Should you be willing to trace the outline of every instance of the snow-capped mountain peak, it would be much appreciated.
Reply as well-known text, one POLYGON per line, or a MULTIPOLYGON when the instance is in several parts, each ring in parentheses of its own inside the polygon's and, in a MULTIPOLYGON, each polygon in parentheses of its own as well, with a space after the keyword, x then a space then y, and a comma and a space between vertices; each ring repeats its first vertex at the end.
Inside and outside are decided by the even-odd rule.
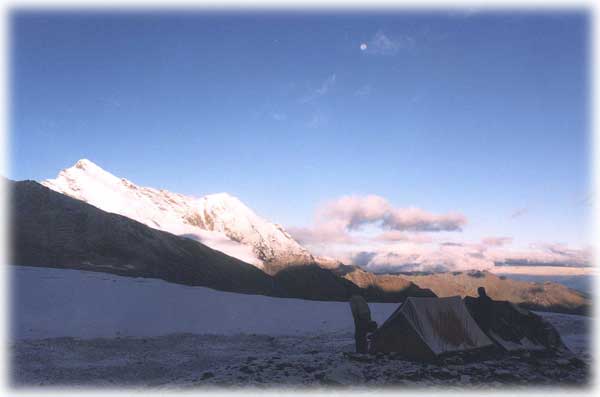
POLYGON ((74 168, 85 169, 94 169, 99 170, 105 172, 105 171, 91 161, 87 159, 83 158, 83 159, 78 160, 74 166, 76 167, 74 168))
POLYGON ((314 259, 310 253, 296 242, 281 226, 267 221, 256 214, 236 197, 226 193, 219 193, 197 198, 154 188, 141 187, 126 179, 114 176, 89 160, 81 159, 73 166, 60 172, 56 179, 42 180, 42 184, 56 191, 86 202, 108 212, 117 213, 138 221, 151 227, 198 240, 212 248, 271 272, 290 264, 313 263, 314 259))
POLYGON ((306 249, 301 246, 280 226, 264 220, 257 215, 237 198, 227 193, 220 193, 205 196, 199 199, 197 203, 198 212, 206 229, 223 233, 235 241, 251 245, 259 258, 265 262, 272 262, 279 264, 312 263, 314 259, 306 249))

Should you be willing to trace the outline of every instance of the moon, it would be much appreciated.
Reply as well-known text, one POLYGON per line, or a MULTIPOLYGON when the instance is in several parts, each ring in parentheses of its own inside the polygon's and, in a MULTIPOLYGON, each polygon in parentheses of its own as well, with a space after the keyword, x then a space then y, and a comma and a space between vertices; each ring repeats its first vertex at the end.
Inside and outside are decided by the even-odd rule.
POLYGON ((361 43, 360 46, 361 51, 365 51, 367 48, 367 44, 365 43, 361 43))

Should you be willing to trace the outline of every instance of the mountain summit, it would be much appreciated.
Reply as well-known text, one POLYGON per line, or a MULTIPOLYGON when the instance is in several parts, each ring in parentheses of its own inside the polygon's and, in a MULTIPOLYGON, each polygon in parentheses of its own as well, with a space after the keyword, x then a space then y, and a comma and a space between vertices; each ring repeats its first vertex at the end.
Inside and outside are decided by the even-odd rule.
POLYGON ((81 159, 73 166, 61 171, 55 179, 43 180, 41 184, 58 192, 86 202, 105 211, 122 215, 140 222, 150 227, 197 240, 210 247, 258 267, 269 273, 274 273, 289 265, 315 263, 314 258, 309 251, 296 242, 280 225, 274 224, 260 217, 237 198, 227 193, 213 194, 198 198, 170 192, 165 190, 139 186, 124 178, 120 178, 106 171, 89 160, 81 159))

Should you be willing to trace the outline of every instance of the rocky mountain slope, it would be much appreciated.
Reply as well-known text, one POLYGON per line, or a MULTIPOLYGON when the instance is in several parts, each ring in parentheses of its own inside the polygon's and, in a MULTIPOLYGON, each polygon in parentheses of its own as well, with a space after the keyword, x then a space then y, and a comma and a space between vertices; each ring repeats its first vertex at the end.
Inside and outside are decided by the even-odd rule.
POLYGON ((285 230, 281 225, 268 222, 257 215, 238 199, 226 193, 207 195, 199 199, 195 204, 195 218, 186 220, 201 228, 215 232, 222 233, 234 241, 252 247, 254 253, 263 264, 263 268, 267 273, 274 274, 286 267, 294 265, 305 265, 314 263, 314 259, 310 252, 295 241, 285 230))
POLYGON ((271 274, 289 265, 314 263, 314 259, 310 252, 297 243, 281 226, 267 221, 258 216, 238 199, 226 193, 213 194, 198 198, 170 192, 165 190, 139 186, 126 179, 117 177, 104 170, 89 160, 81 159, 72 167, 61 171, 55 179, 40 182, 45 186, 58 192, 86 202, 105 211, 126 216, 150 227, 197 240, 210 247, 258 267, 271 274))
POLYGON ((396 277, 413 282, 423 288, 430 289, 438 296, 443 297, 459 295, 463 297, 468 295, 475 296, 478 287, 483 286, 490 297, 496 300, 507 300, 533 310, 551 311, 568 313, 587 314, 590 308, 591 302, 584 294, 560 284, 551 282, 539 283, 515 280, 485 271, 471 271, 467 272, 452 272, 421 275, 387 275, 392 278, 396 277))
POLYGON ((397 293, 401 291, 408 296, 437 296, 442 297, 457 296, 477 296, 477 287, 484 286, 489 296, 496 300, 507 300, 532 310, 537 310, 578 314, 590 314, 591 300, 587 295, 558 283, 550 282, 541 283, 522 281, 496 275, 486 271, 476 271, 435 273, 419 274, 403 273, 399 274, 374 274, 366 271, 356 266, 340 265, 332 271, 366 291, 376 290, 379 296, 397 293))
POLYGON ((404 294, 405 296, 430 297, 437 296, 429 289, 420 287, 414 283, 400 276, 392 275, 379 275, 368 272, 356 266, 351 266, 341 265, 334 269, 334 272, 340 276, 367 291, 366 295, 372 294, 381 295, 388 297, 390 302, 394 301, 393 297, 399 294, 404 294))
POLYGON ((260 269, 217 251, 193 240, 157 230, 121 215, 108 213, 86 203, 55 192, 33 181, 9 182, 11 195, 11 231, 13 264, 91 270, 129 276, 158 278, 182 284, 206 286, 227 291, 261 294, 273 293, 273 280, 260 269))

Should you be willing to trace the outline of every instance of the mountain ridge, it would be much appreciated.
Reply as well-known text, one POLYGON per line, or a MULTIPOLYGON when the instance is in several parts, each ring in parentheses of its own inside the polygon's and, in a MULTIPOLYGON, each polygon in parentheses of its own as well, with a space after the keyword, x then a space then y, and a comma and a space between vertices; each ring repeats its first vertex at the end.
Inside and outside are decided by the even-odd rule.
POLYGON ((119 178, 87 159, 81 159, 72 167, 62 170, 56 178, 39 182, 50 189, 88 203, 108 212, 117 213, 145 224, 150 227, 197 240, 208 246, 253 265, 272 275, 288 265, 315 263, 315 259, 309 251, 294 240, 281 225, 270 222, 260 217, 235 196, 225 192, 206 195, 198 198, 151 187, 142 187, 124 178, 119 178))

